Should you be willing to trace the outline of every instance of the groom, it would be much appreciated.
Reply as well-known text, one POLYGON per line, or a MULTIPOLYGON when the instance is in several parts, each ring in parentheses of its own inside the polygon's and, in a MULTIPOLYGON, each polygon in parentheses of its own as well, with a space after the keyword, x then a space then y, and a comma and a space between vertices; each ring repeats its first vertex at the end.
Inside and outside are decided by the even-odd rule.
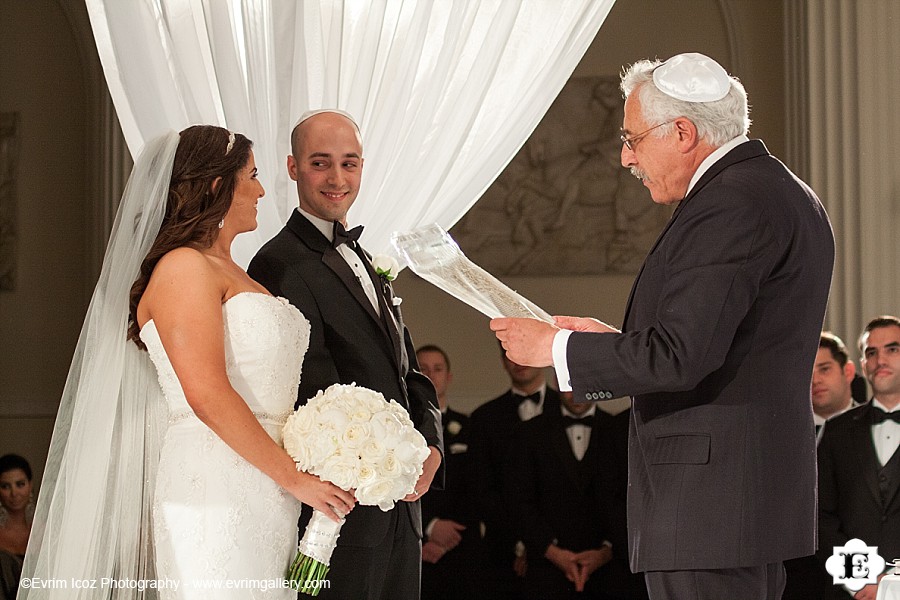
MULTIPOLYGON (((331 560, 330 588, 321 590, 319 599, 419 599, 422 526, 419 497, 427 491, 441 463, 442 434, 441 419, 434 387, 419 371, 412 343, 389 284, 376 275, 365 252, 356 244, 362 226, 345 231, 347 213, 358 195, 363 164, 362 143, 358 126, 349 114, 334 109, 305 112, 296 124, 291 137, 292 153, 287 159, 288 174, 297 184, 299 206, 283 229, 259 251, 249 265, 248 273, 275 295, 285 297, 302 312, 311 325, 309 348, 302 366, 299 400, 300 404, 334 383, 356 384, 382 393, 407 408, 418 431, 422 432, 431 452, 413 492, 388 512, 369 506, 357 506, 347 517, 331 560)), ((312 510, 304 505, 300 527, 307 523, 312 510)))

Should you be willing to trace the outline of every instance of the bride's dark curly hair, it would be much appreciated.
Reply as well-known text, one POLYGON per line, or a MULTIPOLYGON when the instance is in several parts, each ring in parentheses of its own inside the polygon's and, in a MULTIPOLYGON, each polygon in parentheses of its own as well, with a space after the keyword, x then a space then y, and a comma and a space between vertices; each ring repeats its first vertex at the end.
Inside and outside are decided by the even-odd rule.
POLYGON ((175 153, 165 213, 159 232, 140 268, 139 276, 131 288, 128 338, 142 349, 147 349, 139 337, 140 329, 137 322, 137 308, 155 267, 162 256, 174 249, 185 246, 201 249, 209 248, 217 238, 219 231, 218 224, 225 216, 231 205, 239 171, 245 167, 249 160, 252 142, 241 134, 235 133, 233 146, 228 150, 230 132, 222 127, 197 124, 180 132, 180 140, 175 153), (220 182, 213 189, 213 182, 220 177, 220 182))

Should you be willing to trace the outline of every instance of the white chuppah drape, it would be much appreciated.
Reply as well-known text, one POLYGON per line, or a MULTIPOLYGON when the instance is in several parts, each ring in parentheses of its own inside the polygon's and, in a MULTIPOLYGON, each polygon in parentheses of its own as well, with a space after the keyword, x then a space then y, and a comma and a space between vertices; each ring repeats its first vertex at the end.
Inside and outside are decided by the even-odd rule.
POLYGON ((129 149, 134 156, 145 142, 165 130, 201 123, 218 124, 253 138, 255 156, 268 196, 259 203, 259 227, 255 233, 236 238, 234 258, 245 267, 259 246, 279 230, 297 203, 296 191, 286 172, 290 128, 303 111, 322 107, 341 108, 356 116, 363 133, 365 164, 361 193, 347 220, 367 225, 362 241, 372 251, 387 250, 390 233, 436 222, 448 230, 474 203, 528 138, 582 57, 612 7, 612 0, 209 0, 86 0, 100 58, 129 149))

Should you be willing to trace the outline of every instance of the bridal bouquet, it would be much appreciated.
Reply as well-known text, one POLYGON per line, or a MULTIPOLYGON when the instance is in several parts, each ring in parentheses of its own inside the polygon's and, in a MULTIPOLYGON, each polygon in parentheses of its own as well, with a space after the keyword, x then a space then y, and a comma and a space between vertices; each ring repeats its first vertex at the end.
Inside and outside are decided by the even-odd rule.
MULTIPOLYGON (((286 421, 283 431, 283 445, 297 464, 297 468, 331 482, 347 491, 354 489, 358 504, 378 506, 384 511, 390 510, 398 500, 413 492, 429 452, 423 436, 415 429, 407 411, 394 400, 387 402, 382 394, 356 385, 334 384, 318 394, 296 410, 286 421)), ((288 578, 300 590, 315 596, 320 589, 316 582, 325 579, 343 521, 336 523, 315 509, 299 545, 298 552, 288 572, 288 578)))

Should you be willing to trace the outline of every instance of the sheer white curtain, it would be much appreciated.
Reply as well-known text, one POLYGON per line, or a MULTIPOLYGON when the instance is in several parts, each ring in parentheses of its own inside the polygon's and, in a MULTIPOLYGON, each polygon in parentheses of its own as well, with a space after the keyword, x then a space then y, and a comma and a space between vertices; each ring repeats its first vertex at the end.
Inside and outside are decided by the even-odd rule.
POLYGON ((361 193, 349 216, 350 224, 365 223, 364 244, 372 251, 386 250, 391 232, 436 223, 448 229, 470 208, 531 134, 595 36, 615 0, 247 0, 85 0, 103 67, 131 154, 159 132, 198 123, 217 124, 243 133, 255 141, 256 161, 268 194, 260 203, 259 228, 253 235, 238 236, 234 257, 245 266, 260 245, 279 230, 297 203, 296 191, 285 170, 290 128, 304 110, 326 107, 341 108, 356 116, 363 133, 365 164, 361 193))

